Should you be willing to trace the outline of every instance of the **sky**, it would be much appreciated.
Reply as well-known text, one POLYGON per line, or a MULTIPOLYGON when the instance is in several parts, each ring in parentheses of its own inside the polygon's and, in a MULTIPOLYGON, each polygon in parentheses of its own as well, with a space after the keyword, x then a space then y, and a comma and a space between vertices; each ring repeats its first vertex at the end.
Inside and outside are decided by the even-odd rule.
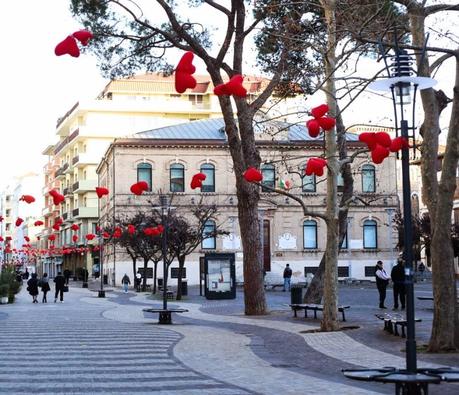
MULTIPOLYGON (((33 171, 41 173, 47 158, 40 154, 49 144, 55 144, 58 140, 55 129, 57 119, 64 114, 79 100, 96 97, 108 81, 102 78, 96 64, 96 59, 88 54, 82 54, 78 59, 66 55, 57 58, 54 53, 54 46, 68 35, 82 27, 71 17, 68 0, 15 0, 3 2, 0 17, 0 42, 3 55, 0 70, 2 78, 1 106, 0 163, 0 191, 7 185, 11 177, 33 171)), ((367 123, 391 125, 392 113, 390 102, 386 99, 381 107, 379 97, 367 92, 344 115, 346 124, 367 123)), ((448 96, 452 96, 452 74, 445 69, 438 77, 440 83, 438 87, 445 89, 448 96)), ((361 69, 380 68, 373 60, 367 60, 361 69)), ((305 101, 305 107, 309 108, 321 102, 322 98, 305 101)), ((246 60, 254 61, 254 53, 246 53, 246 60)), ((219 35, 218 23, 214 20, 215 27, 214 34, 219 35)), ((204 66, 197 60, 198 72, 204 66)), ((253 72, 253 68, 246 66, 247 72, 253 72)), ((198 18, 204 18, 203 14, 197 13, 198 18)), ((453 61, 448 69, 453 70, 453 61)))

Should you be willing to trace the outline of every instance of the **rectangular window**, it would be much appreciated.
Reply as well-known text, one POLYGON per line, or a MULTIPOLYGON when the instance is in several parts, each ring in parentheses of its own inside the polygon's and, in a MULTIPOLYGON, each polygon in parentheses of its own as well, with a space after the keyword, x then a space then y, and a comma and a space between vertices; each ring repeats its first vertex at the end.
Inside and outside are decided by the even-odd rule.
POLYGON ((315 175, 309 175, 311 176, 305 175, 302 178, 302 191, 305 192, 316 192, 316 180, 315 175))
POLYGON ((216 239, 215 235, 216 225, 214 221, 210 220, 208 220, 205 225, 204 227, 203 234, 204 237, 209 235, 213 235, 202 240, 202 249, 215 249, 216 247, 216 239))
POLYGON ((303 228, 303 248, 306 249, 316 249, 317 247, 317 223, 314 221, 310 220, 308 221, 304 221, 303 228))

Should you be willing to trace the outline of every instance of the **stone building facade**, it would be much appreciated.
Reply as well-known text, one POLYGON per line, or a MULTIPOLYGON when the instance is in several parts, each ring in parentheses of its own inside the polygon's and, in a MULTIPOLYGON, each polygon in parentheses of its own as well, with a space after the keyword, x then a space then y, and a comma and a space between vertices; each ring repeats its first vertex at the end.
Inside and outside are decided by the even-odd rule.
MULTIPOLYGON (((150 209, 150 203, 160 191, 168 194, 174 192, 174 206, 183 210, 196 203, 203 195, 208 203, 216 203, 219 208, 218 223, 230 234, 214 239, 207 239, 186 261, 188 284, 196 284, 199 280, 199 258, 208 252, 235 252, 237 281, 243 281, 242 260, 243 254, 238 223, 237 200, 231 157, 228 148, 222 119, 195 121, 136 134, 134 138, 117 139, 111 144, 97 170, 100 185, 110 189, 109 197, 101 199, 101 225, 119 216, 150 209), (141 196, 132 195, 129 187, 139 180, 146 180, 153 188, 141 196), (208 175, 203 190, 192 190, 190 186, 191 177, 201 171, 208 175)), ((396 160, 393 154, 380 165, 372 164, 366 152, 357 156, 352 165, 356 195, 361 199, 355 201, 350 208, 347 234, 339 259, 339 277, 373 280, 375 262, 381 258, 389 268, 395 262, 397 237, 391 223, 393 215, 399 207, 396 177, 396 160)), ((306 217, 297 203, 283 195, 262 191, 259 212, 260 225, 263 229, 263 245, 264 267, 267 273, 280 276, 287 262, 292 267, 295 281, 300 281, 309 273, 314 273, 325 250, 326 225, 320 218, 306 217)), ((325 212, 326 177, 301 177, 308 157, 323 155, 323 139, 311 139, 303 126, 272 124, 257 133, 257 141, 263 162, 262 167, 265 182, 278 186, 280 182, 288 180, 294 184, 291 192, 301 197, 312 211, 321 213, 325 212)), ((131 260, 120 250, 114 252, 107 248, 104 260, 104 273, 118 285, 124 272, 133 277, 131 260)), ((356 134, 348 133, 350 153, 363 148, 356 134)))

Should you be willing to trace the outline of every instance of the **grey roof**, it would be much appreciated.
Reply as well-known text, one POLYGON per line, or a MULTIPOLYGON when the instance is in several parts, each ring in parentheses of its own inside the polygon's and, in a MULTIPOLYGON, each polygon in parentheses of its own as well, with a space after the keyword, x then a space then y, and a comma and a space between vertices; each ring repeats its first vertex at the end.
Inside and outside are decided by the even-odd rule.
MULTIPOLYGON (((226 140, 226 134, 224 130, 224 122, 223 118, 214 118, 210 119, 191 121, 181 124, 169 126, 137 133, 134 137, 149 139, 188 140, 226 140)), ((322 141, 324 136, 320 135, 313 139, 307 131, 307 128, 303 125, 292 124, 277 122, 272 122, 277 128, 288 129, 288 142, 298 141, 302 142, 307 141, 322 141)), ((346 135, 348 141, 358 141, 358 134, 348 133, 346 135)))

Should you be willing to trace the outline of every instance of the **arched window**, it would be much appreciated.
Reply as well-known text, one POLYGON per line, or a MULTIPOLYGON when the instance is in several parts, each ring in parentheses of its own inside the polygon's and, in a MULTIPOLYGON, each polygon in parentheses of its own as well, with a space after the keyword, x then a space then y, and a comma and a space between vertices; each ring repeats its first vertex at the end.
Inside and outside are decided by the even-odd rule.
POLYGON ((213 164, 208 163, 204 164, 200 167, 200 172, 206 175, 206 179, 202 182, 201 192, 215 192, 215 167, 213 164))
MULTIPOLYGON (((262 183, 262 185, 265 185, 272 188, 275 188, 275 169, 274 165, 270 164, 266 164, 261 167, 261 169, 263 178, 262 183)), ((271 192, 271 190, 262 187, 262 192, 271 192)))
POLYGON ((203 239, 201 245, 203 250, 204 249, 215 249, 216 247, 216 235, 215 237, 216 226, 215 221, 211 220, 207 220, 204 226, 203 233, 203 239))
POLYGON ((309 176, 308 175, 304 175, 302 178, 302 192, 316 192, 316 177, 314 174, 309 176))
POLYGON ((367 164, 362 166, 362 192, 365 193, 375 193, 376 191, 375 169, 375 168, 372 164, 367 164))
POLYGON ((170 191, 173 192, 184 192, 185 179, 184 178, 184 165, 183 165, 179 163, 175 163, 170 166, 170 191))
POLYGON ((313 220, 307 220, 303 222, 303 248, 306 249, 313 249, 317 248, 317 222, 313 220))
POLYGON ((137 167, 137 182, 143 181, 147 182, 148 186, 148 191, 152 191, 152 165, 148 163, 139 163, 137 167))
POLYGON ((373 249, 377 248, 377 225, 376 221, 372 220, 365 220, 363 224, 363 247, 366 249, 373 249))

